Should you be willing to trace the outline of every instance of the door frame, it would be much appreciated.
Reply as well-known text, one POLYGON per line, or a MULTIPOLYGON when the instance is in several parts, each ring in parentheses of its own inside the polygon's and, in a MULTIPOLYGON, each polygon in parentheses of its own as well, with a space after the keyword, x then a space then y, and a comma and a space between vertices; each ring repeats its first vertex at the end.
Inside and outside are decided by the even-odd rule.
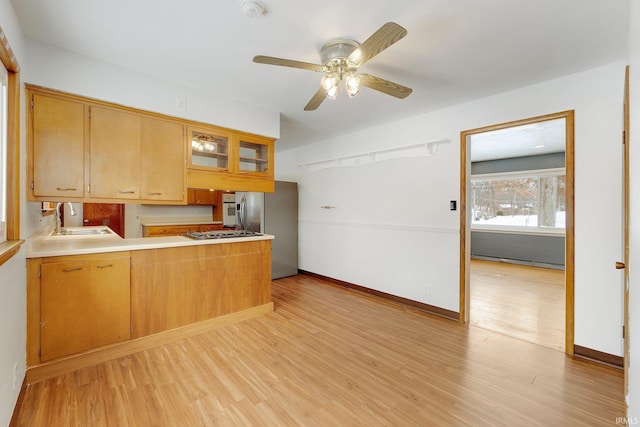
POLYGON ((460 259, 459 321, 469 323, 470 297, 470 215, 467 211, 468 196, 467 189, 470 177, 470 158, 467 140, 469 136, 476 134, 529 124, 559 119, 565 119, 565 163, 566 185, 565 256, 565 354, 574 355, 574 278, 575 274, 574 265, 574 174, 575 170, 574 151, 574 109, 560 112, 462 131, 460 137, 460 259))
POLYGON ((629 67, 628 64, 625 68, 624 98, 623 111, 624 119, 623 142, 624 146, 623 153, 623 191, 624 205, 623 209, 624 223, 624 253, 623 298, 624 327, 623 331, 624 349, 623 357, 624 383, 624 395, 628 396, 630 350, 629 335, 629 271, 628 266, 630 261, 629 254, 629 248, 630 236, 629 232, 630 224, 630 180, 629 175, 630 153, 630 141, 629 137, 630 127, 629 84, 629 67))

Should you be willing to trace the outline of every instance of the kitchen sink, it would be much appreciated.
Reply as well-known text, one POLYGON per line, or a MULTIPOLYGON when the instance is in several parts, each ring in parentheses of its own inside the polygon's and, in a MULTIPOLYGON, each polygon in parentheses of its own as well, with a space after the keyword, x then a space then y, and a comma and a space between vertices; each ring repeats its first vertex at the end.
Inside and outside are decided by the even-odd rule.
POLYGON ((63 228, 61 235, 53 232, 45 238, 48 240, 58 240, 86 238, 118 237, 120 237, 107 227, 70 227, 68 228, 63 228))
POLYGON ((63 229, 62 235, 71 235, 69 236, 78 235, 91 235, 108 234, 112 234, 111 230, 105 229, 75 229, 71 230, 67 229, 63 229))

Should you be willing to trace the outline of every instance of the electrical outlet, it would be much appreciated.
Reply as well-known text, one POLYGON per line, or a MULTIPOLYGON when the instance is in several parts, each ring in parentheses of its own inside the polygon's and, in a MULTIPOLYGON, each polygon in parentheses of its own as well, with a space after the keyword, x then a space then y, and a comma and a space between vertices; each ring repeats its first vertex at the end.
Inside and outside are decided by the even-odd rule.
POLYGON ((451 202, 450 200, 450 210, 453 211, 457 210, 457 202, 456 200, 452 200, 451 202))

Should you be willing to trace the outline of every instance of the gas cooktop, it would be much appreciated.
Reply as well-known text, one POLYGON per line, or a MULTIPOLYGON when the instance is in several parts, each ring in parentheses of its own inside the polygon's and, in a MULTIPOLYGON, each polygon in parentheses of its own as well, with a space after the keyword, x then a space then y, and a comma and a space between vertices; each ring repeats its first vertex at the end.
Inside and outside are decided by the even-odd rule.
POLYGON ((245 237, 262 236, 262 233, 255 232, 251 231, 239 230, 215 230, 217 231, 197 232, 187 232, 185 235, 188 237, 199 240, 210 239, 235 238, 241 237, 245 237))

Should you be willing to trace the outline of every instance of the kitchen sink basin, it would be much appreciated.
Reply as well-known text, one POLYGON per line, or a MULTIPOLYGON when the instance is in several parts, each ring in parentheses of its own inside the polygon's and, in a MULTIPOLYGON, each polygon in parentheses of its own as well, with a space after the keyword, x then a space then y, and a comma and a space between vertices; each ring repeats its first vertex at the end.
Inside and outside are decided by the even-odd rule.
POLYGON ((62 235, 71 235, 69 236, 78 235, 92 235, 107 234, 111 234, 112 232, 110 230, 106 229, 75 229, 73 230, 63 229, 62 235))
POLYGON ((53 232, 45 238, 48 240, 59 240, 83 238, 91 238, 114 237, 120 237, 107 227, 70 227, 68 228, 63 228, 62 234, 57 234, 53 232))

